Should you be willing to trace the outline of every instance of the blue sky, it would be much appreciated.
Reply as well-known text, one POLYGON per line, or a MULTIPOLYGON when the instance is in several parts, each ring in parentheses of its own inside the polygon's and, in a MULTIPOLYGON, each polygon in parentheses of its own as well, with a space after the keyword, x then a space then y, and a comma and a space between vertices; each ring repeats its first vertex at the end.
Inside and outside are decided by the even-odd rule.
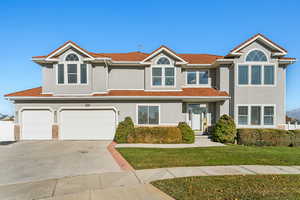
MULTIPOLYGON (((13 105, 3 98, 4 94, 41 85, 41 68, 31 61, 31 56, 47 54, 67 40, 72 40, 88 50, 98 52, 123 52, 139 50, 149 52, 163 44, 168 46, 179 53, 207 53, 225 55, 231 49, 256 33, 262 33, 289 51, 289 56, 300 59, 300 1, 259 0, 245 1, 216 0, 204 1, 176 1, 172 0, 156 1, 152 0, 144 1, 85 1, 67 0, 35 1, 3 0, 0 4, 0 58, 1 62, 0 95, 0 113, 13 114, 13 105)), ((299 82, 300 72, 300 64, 296 63, 287 69, 287 110, 300 108, 300 86, 299 82)))

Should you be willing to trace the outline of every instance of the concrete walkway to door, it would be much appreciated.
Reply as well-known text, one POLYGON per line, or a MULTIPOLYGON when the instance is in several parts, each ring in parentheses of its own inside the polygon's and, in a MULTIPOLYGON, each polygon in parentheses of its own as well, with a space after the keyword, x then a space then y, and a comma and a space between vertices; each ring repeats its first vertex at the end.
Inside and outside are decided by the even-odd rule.
POLYGON ((133 199, 140 200, 172 200, 172 198, 150 185, 150 182, 158 180, 182 177, 195 176, 209 176, 232 175, 244 175, 267 174, 300 174, 300 166, 271 166, 249 165, 243 165, 239 166, 212 166, 190 167, 162 168, 131 171, 115 172, 87 175, 81 176, 67 177, 42 181, 11 185, 0 186, 0 199, 18 199, 27 200, 31 199, 50 200, 68 200, 72 199, 89 200, 129 200, 133 199))

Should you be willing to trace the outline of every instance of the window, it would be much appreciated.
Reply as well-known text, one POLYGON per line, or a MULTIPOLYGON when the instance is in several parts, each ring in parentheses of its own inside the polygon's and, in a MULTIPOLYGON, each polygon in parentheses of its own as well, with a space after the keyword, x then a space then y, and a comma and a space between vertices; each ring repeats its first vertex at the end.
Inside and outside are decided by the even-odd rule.
POLYGON ((261 107, 259 106, 251 106, 251 125, 261 125, 261 107))
POLYGON ((146 125, 147 124, 159 124, 159 106, 149 105, 138 105, 138 124, 146 125))
POLYGON ((160 58, 157 62, 157 64, 170 65, 170 63, 169 59, 165 58, 167 57, 164 57, 160 58))
POLYGON ((155 86, 174 86, 175 84, 175 69, 173 65, 172 67, 169 59, 165 57, 161 57, 157 62, 152 68, 152 85, 155 86))
POLYGON ((79 60, 78 56, 72 53, 68 55, 65 60, 68 61, 79 61, 79 60))
POLYGON ((162 68, 154 67, 156 68, 152 68, 152 85, 155 86, 161 86, 162 84, 162 68))
POLYGON ((187 84, 190 85, 207 85, 208 83, 208 72, 209 74, 208 70, 202 70, 200 71, 187 71, 187 78, 186 76, 187 84))
POLYGON ((264 125, 274 125, 274 107, 272 106, 265 106, 264 109, 264 125))
POLYGON ((58 64, 58 78, 57 76, 58 80, 58 84, 64 84, 64 64, 58 64))
POLYGON ((252 65, 251 68, 251 84, 256 85, 260 85, 261 83, 261 66, 259 65, 252 65))
POLYGON ((80 67, 81 72, 80 73, 81 84, 86 84, 87 82, 87 68, 86 64, 81 64, 80 67))
POLYGON ((68 75, 68 83, 75 84, 77 83, 77 64, 69 64, 67 65, 68 69, 67 73, 68 75))
POLYGON ((265 66, 264 67, 264 84, 269 85, 273 85, 274 83, 274 66, 270 65, 271 66, 267 65, 265 66))
POLYGON ((208 84, 208 71, 200 71, 199 74, 199 84, 208 84))
POLYGON ((238 74, 239 84, 248 84, 248 66, 246 65, 240 65, 238 69, 238 74))
POLYGON ((248 62, 265 62, 267 61, 267 57, 266 56, 262 51, 258 50, 254 50, 252 51, 247 55, 246 60, 248 62))
POLYGON ((273 65, 243 65, 243 64, 238 66, 238 84, 241 85, 274 85, 275 83, 275 66, 273 65), (250 84, 249 81, 249 77, 250 79, 250 84), (250 76, 249 74, 250 71, 250 76))
POLYGON ((174 67, 167 67, 169 68, 165 68, 165 85, 168 86, 173 86, 175 81, 175 76, 174 67))
POLYGON ((197 80, 196 73, 195 71, 193 72, 187 72, 187 83, 190 84, 197 84, 197 82, 196 78, 197 80))
POLYGON ((248 123, 248 106, 239 106, 238 109, 238 124, 241 125, 247 125, 248 123))

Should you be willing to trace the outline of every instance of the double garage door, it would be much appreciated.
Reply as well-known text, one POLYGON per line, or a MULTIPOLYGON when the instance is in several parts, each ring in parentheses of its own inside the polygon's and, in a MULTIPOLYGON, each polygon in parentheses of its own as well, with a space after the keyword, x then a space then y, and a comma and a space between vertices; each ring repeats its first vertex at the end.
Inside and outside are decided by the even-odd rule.
MULTIPOLYGON (((57 113, 58 117, 59 133, 59 139, 66 140, 109 140, 113 139, 115 133, 116 119, 116 115, 114 110, 110 109, 64 109, 57 113)), ((52 128, 54 116, 52 111, 44 109, 46 110, 22 110, 21 127, 21 139, 28 140, 48 140, 52 139, 52 128)))

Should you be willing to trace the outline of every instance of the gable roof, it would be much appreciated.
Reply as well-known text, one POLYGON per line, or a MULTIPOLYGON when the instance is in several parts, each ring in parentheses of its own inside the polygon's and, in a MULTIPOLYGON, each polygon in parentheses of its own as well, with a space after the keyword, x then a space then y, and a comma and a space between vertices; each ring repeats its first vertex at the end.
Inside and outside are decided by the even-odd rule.
POLYGON ((163 45, 161 45, 161 46, 150 53, 142 62, 145 62, 157 55, 161 52, 165 51, 169 54, 174 57, 178 60, 185 63, 188 62, 183 59, 177 54, 176 53, 176 52, 167 47, 163 45))
POLYGON ((261 40, 265 42, 268 45, 279 51, 281 55, 285 55, 287 54, 287 50, 275 43, 262 34, 260 33, 258 33, 242 43, 237 46, 230 51, 229 55, 232 54, 238 54, 240 50, 257 40, 261 40))

